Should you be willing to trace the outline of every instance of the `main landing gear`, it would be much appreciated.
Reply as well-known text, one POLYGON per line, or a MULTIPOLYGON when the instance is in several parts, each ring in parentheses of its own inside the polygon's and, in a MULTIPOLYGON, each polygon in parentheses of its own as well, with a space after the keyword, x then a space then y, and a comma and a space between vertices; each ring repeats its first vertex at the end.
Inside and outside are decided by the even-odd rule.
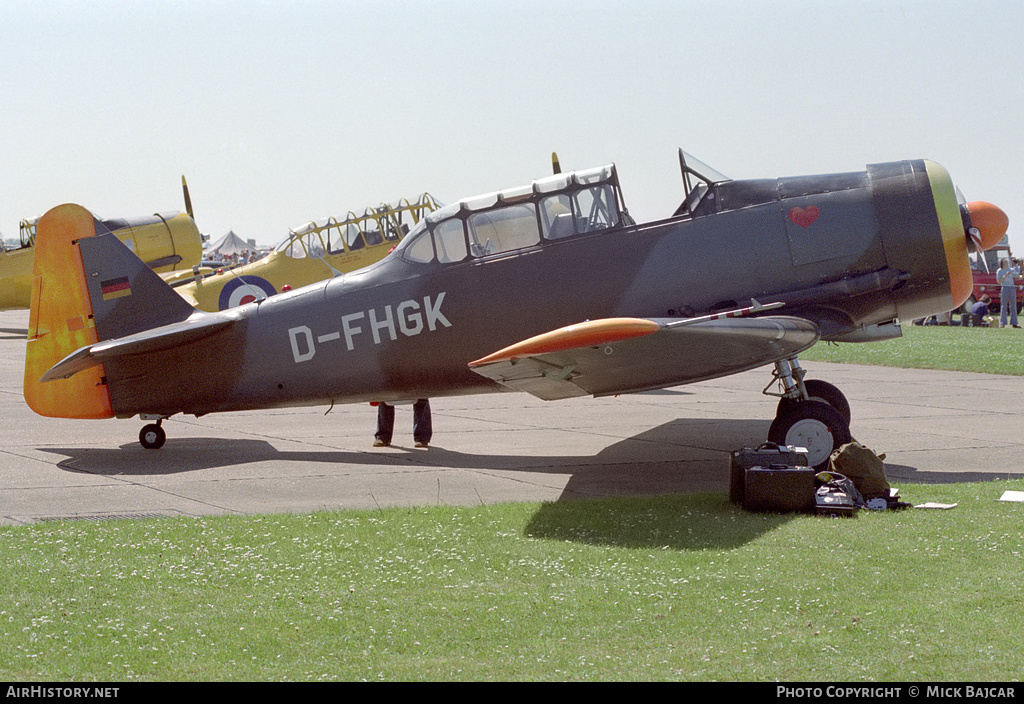
POLYGON ((141 430, 139 434, 139 440, 141 445, 147 449, 158 449, 163 446, 166 440, 166 433, 162 427, 163 418, 157 418, 156 423, 147 424, 141 430))
POLYGON ((808 464, 818 469, 825 468, 833 450, 851 441, 850 426, 851 415, 849 403, 842 393, 834 385, 818 380, 804 380, 805 373, 795 358, 777 361, 773 382, 780 382, 783 388, 775 419, 770 426, 768 440, 779 445, 790 445, 807 448, 808 454, 808 464))

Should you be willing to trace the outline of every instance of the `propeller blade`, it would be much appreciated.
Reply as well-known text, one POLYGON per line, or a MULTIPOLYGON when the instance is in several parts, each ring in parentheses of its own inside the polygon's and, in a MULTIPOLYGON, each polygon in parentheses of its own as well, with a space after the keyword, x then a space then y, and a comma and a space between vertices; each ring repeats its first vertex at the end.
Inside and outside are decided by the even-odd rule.
POLYGON ((1008 217, 1000 208, 990 203, 982 201, 967 201, 958 185, 955 190, 957 199, 960 209, 969 251, 977 254, 987 273, 991 273, 987 259, 983 253, 997 244, 1006 233, 1008 226, 1008 217))
POLYGON ((553 174, 557 175, 561 173, 560 165, 557 154, 554 152, 552 152, 552 162, 553 174))
POLYGON ((977 228, 973 227, 967 228, 967 233, 969 240, 973 246, 975 252, 982 263, 986 272, 987 273, 991 273, 987 259, 984 254, 983 243, 980 232, 977 228))
POLYGON ((194 219, 194 216, 189 192, 186 180, 184 174, 182 177, 182 183, 185 205, 186 211, 188 215, 194 219))

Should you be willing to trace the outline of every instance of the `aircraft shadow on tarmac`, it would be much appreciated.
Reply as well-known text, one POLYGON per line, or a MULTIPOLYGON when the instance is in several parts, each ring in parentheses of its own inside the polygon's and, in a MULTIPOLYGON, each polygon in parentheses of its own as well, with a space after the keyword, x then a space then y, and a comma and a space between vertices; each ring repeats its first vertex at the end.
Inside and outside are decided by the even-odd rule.
MULTIPOLYGON (((432 445, 429 450, 416 450, 398 445, 386 451, 366 450, 278 450, 270 441, 250 439, 172 438, 159 451, 147 450, 133 442, 114 448, 38 448, 42 451, 67 457, 56 464, 61 470, 105 476, 161 476, 223 469, 240 465, 273 462, 327 464, 398 471, 443 469, 571 475, 560 499, 566 499, 728 491, 729 453, 734 449, 758 445, 768 434, 769 421, 748 419, 680 418, 610 444, 593 455, 476 454, 447 449, 441 445, 432 445)), ((1008 476, 977 472, 948 472, 886 463, 886 471, 891 483, 908 482, 937 484, 1024 477, 1024 473, 1008 476)))
MULTIPOLYGON (((768 432, 768 421, 680 418, 619 441, 590 456, 533 456, 514 454, 478 454, 455 451, 435 446, 427 450, 385 451, 322 450, 281 451, 265 440, 202 438, 173 438, 159 451, 144 450, 135 442, 111 449, 83 448, 39 448, 66 457, 56 465, 63 470, 105 476, 164 476, 188 472, 215 471, 244 464, 264 462, 325 463, 375 471, 452 470, 571 475, 558 501, 542 503, 524 529, 529 536, 588 544, 685 551, 734 548, 748 543, 793 519, 793 514, 748 514, 728 500, 729 451, 758 443, 768 432), (576 500, 633 496, 633 501, 580 501, 576 500), (745 520, 735 520, 738 513, 746 516, 745 520)), ((923 471, 906 465, 885 465, 891 483, 908 482, 940 483, 990 481, 998 477, 984 473, 923 471)), ((309 471, 296 470, 297 482, 309 471)))
POLYGON ((618 441, 591 455, 476 454, 448 449, 439 443, 424 451, 398 445, 386 450, 278 450, 271 441, 250 439, 170 438, 159 451, 147 450, 133 442, 114 448, 40 447, 40 451, 67 457, 56 465, 63 470, 105 476, 157 476, 211 470, 261 462, 318 463, 372 467, 509 471, 574 475, 566 492, 576 496, 623 494, 647 494, 727 488, 729 450, 759 442, 767 433, 769 422, 761 420, 734 420, 681 418, 618 441))
POLYGON ((0 340, 13 340, 18 339, 25 340, 27 336, 27 329, 13 328, 0 328, 0 340))

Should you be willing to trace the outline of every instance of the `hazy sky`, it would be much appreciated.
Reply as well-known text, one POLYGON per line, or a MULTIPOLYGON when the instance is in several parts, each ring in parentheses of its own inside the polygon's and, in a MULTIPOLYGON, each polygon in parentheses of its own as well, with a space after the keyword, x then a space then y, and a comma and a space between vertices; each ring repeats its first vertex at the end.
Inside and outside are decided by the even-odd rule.
POLYGON ((627 205, 638 221, 669 215, 682 199, 675 149, 682 148, 735 179, 860 170, 868 163, 927 157, 944 165, 968 198, 995 201, 1011 216, 1011 243, 1024 255, 1024 178, 1024 4, 1020 0, 698 1, 361 1, 169 2, 0 0, 0 165, 0 233, 14 238, 19 220, 72 200, 107 218, 184 209, 179 178, 187 176, 199 229, 217 238, 229 229, 267 245, 309 220, 429 191, 442 202, 525 183, 550 173, 550 153, 557 150, 564 170, 617 163, 627 205))

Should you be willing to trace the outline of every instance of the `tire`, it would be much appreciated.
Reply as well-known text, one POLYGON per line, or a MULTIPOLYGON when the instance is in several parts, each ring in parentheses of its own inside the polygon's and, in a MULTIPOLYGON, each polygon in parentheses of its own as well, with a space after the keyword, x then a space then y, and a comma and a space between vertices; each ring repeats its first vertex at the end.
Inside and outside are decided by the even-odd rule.
MULTIPOLYGON (((833 385, 822 380, 812 379, 804 382, 810 400, 822 401, 830 405, 838 411, 845 421, 846 425, 850 425, 852 418, 849 402, 841 391, 833 385)), ((786 409, 801 402, 783 397, 778 404, 776 416, 781 416, 786 409)))
POLYGON ((839 412, 832 406, 822 401, 811 400, 794 403, 777 416, 769 430, 768 441, 781 445, 792 445, 806 448, 808 452, 808 464, 818 470, 826 469, 832 452, 839 447, 851 441, 851 437, 848 424, 839 412))
POLYGON ((147 449, 158 449, 163 446, 166 440, 166 434, 162 427, 156 424, 150 424, 143 427, 140 432, 139 437, 140 444, 147 449))

